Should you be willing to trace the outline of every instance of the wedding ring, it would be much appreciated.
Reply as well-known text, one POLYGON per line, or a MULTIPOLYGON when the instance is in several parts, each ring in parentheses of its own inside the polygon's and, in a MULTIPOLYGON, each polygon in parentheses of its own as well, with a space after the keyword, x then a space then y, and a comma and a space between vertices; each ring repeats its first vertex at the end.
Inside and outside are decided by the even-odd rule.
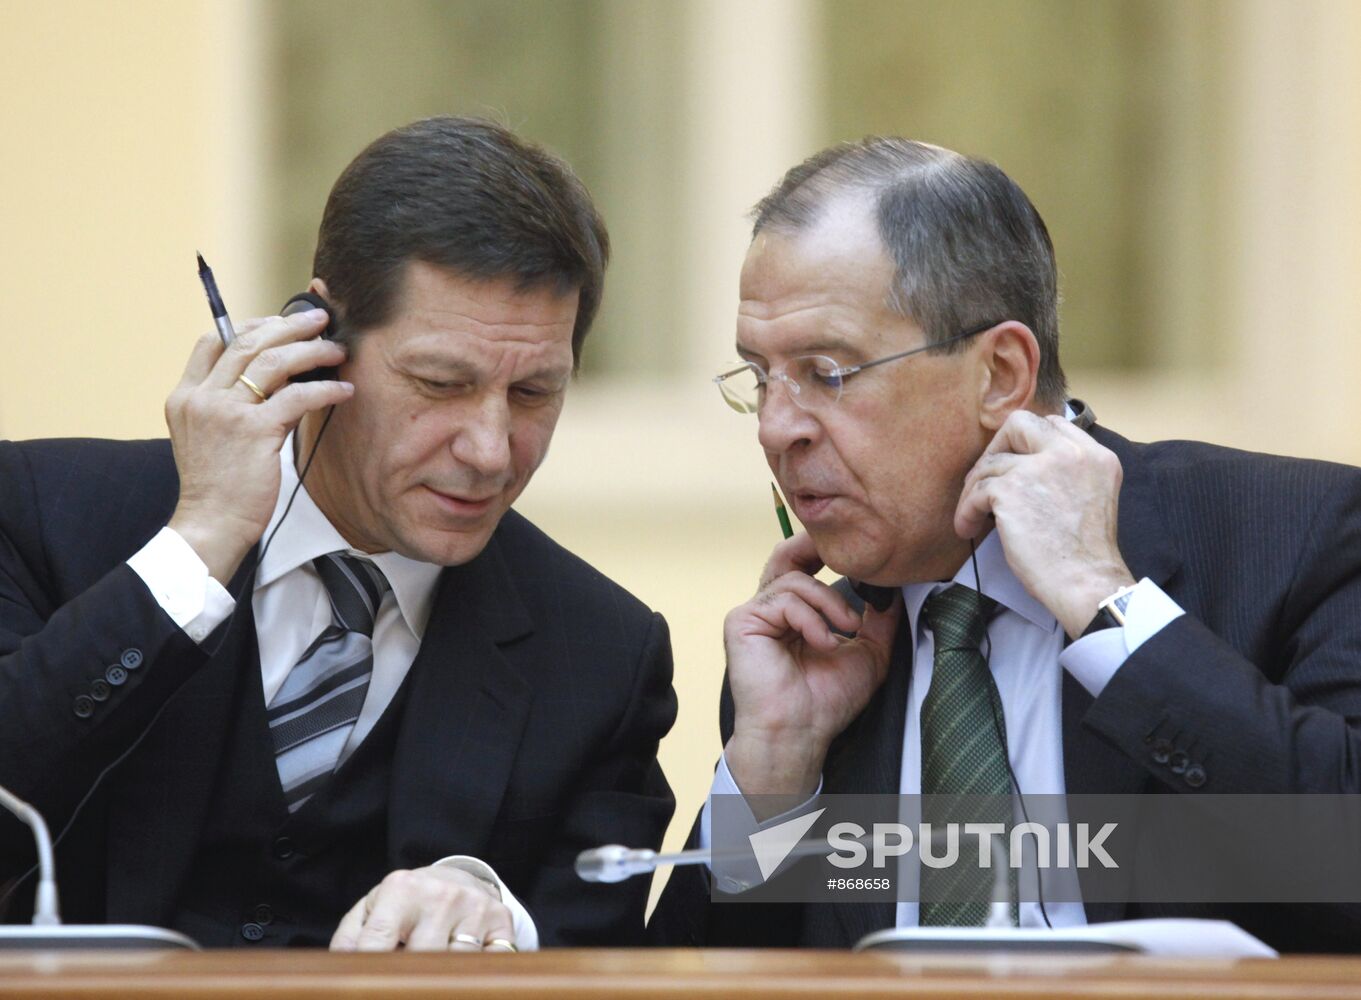
POLYGON ((238 376, 238 380, 257 396, 261 402, 267 401, 269 397, 259 386, 246 375, 243 373, 238 376))
POLYGON ((480 950, 483 948, 483 942, 481 938, 470 934, 462 933, 455 933, 451 939, 451 943, 473 946, 480 950))
POLYGON ((514 942, 503 938, 493 938, 485 943, 485 950, 494 950, 512 952, 518 952, 518 949, 514 942))

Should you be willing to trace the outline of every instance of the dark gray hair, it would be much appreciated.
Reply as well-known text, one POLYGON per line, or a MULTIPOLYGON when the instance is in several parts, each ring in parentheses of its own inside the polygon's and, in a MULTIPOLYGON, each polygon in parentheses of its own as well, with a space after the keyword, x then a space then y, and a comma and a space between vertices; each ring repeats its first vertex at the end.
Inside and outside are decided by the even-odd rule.
MULTIPOLYGON (((753 210, 753 238, 767 228, 797 230, 811 226, 832 195, 860 190, 872 196, 878 232, 897 269, 888 304, 894 311, 920 324, 930 341, 938 343, 985 323, 1016 319, 1036 335, 1040 352, 1037 399, 1055 405, 1065 399, 1066 381, 1059 362, 1057 271, 1052 243, 1043 220, 1024 192, 997 166, 946 149, 901 138, 874 136, 825 149, 793 168, 753 210)), ((965 341, 942 347, 944 351, 963 350, 965 341)))

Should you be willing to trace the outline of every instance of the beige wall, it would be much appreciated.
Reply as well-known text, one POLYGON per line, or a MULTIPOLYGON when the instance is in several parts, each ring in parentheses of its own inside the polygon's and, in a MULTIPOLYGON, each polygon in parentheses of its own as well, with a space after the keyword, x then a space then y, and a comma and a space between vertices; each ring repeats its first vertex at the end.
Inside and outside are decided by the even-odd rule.
MULTIPOLYGON (((208 318, 192 265, 195 248, 211 260, 238 319, 269 308, 256 242, 268 92, 259 57, 263 21, 258 0, 100 2, 0 0, 0 435, 17 438, 58 435, 144 436, 162 434, 161 403, 208 318)), ((818 84, 807 4, 697 0, 683 6, 687 33, 686 134, 679 139, 687 185, 681 248, 686 368, 662 383, 607 382, 578 387, 563 418, 551 457, 521 504, 526 513, 665 614, 673 625, 681 716, 662 753, 681 805, 669 841, 681 840, 703 795, 718 746, 714 711, 722 667, 719 629, 724 611, 749 593, 776 532, 752 424, 721 408, 706 376, 727 357, 745 212, 782 168, 808 152, 810 130, 798 111, 818 84)), ((1361 397, 1351 389, 1361 370, 1361 172, 1361 5, 1344 0, 1244 0, 1230 7, 1228 149, 1223 176, 1226 239, 1210 251, 1222 256, 1225 284, 1200 305, 1231 318, 1209 370, 1156 366, 1138 376, 1070 371, 1075 390, 1111 425, 1134 437, 1187 436, 1297 454, 1361 461, 1361 397)), ((1168 316, 1195 316, 1196 310, 1170 306, 1168 316)))
POLYGON ((238 121, 253 92, 225 60, 225 49, 243 50, 236 5, 175 2, 124 3, 0 0, 0 306, 0 434, 9 437, 100 434, 125 437, 162 434, 161 404, 207 314, 194 277, 194 250, 202 249, 238 295, 244 256, 240 236, 248 151, 238 121))

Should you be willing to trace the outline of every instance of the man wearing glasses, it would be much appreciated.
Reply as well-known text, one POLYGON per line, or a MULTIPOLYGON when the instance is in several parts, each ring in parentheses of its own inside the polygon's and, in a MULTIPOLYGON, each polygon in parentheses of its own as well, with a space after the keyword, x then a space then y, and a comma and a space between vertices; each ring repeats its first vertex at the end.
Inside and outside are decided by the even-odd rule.
MULTIPOLYGON (((996 166, 906 139, 874 138, 825 150, 792 170, 756 208, 753 239, 742 270, 736 345, 743 362, 715 379, 728 405, 757 417, 759 444, 804 530, 775 548, 754 597, 726 616, 723 743, 711 793, 746 796, 754 827, 824 792, 999 796, 1093 793, 1341 793, 1361 790, 1361 518, 1361 478, 1354 469, 1184 442, 1136 444, 1098 425, 1083 403, 1068 399, 1058 352, 1056 265, 1046 226, 1024 193, 996 166), (850 581, 881 610, 811 576, 825 565, 850 581)), ((973 897, 911 861, 901 874, 919 888, 910 901, 733 905, 753 883, 701 868, 676 870, 652 920, 652 936, 665 943, 844 947, 882 927, 979 925, 988 916, 987 888, 973 897)), ((1230 917, 1281 949, 1353 949, 1357 914, 1258 907, 1230 917)), ((1010 921, 1043 927, 1188 911, 1079 901, 1081 893, 1054 891, 1047 906, 1023 900, 1010 921)), ((712 795, 694 832, 699 845, 711 843, 712 795)))

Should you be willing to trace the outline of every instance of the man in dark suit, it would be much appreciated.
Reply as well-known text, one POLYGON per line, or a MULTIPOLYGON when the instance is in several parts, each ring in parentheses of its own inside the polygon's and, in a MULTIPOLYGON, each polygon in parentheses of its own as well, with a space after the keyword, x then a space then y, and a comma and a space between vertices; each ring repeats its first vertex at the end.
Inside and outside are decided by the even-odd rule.
MULTIPOLYGON (((333 189, 322 223, 310 291, 323 308, 245 324, 225 350, 215 333, 200 340, 166 406, 169 442, 40 441, 0 444, 0 783, 39 807, 61 840, 58 855, 65 915, 78 921, 151 923, 181 929, 204 945, 297 944, 353 949, 516 950, 544 944, 627 944, 641 939, 646 886, 587 887, 570 868, 578 850, 607 840, 658 845, 674 805, 655 754, 676 713, 664 620, 508 509, 544 457, 601 292, 608 237, 585 189, 562 162, 489 122, 439 117, 387 133, 350 164, 333 189)), ((24 830, 7 817, 0 824, 0 883, 19 883, 8 914, 23 918, 33 850, 24 830)))
MULTIPOLYGON (((742 273, 736 347, 746 363, 718 379, 729 404, 758 416, 760 445, 806 531, 776 547, 754 598, 727 616, 723 747, 712 793, 746 797, 751 830, 820 792, 995 797, 1089 793, 1356 793, 1361 777, 1361 473, 1343 466, 1265 456, 1189 442, 1135 444, 1095 424, 1090 410, 1067 396, 1058 357, 1056 266, 1045 224, 1022 191, 997 167, 917 142, 877 138, 826 150, 791 171, 755 211, 754 237, 742 273), (880 611, 809 575, 822 566, 885 591, 880 611)), ((981 924, 988 897, 972 898, 914 861, 902 872, 911 890, 901 902, 770 904, 739 901, 753 879, 700 868, 676 870, 651 921, 650 934, 663 943, 848 946, 868 932, 894 926, 981 924)), ((1361 914, 1356 906, 1169 907, 1086 902, 1073 890, 1038 906, 1032 891, 1012 919, 1032 927, 1174 913, 1231 918, 1282 949, 1355 949, 1361 914)), ((712 796, 693 841, 710 844, 712 796)))

